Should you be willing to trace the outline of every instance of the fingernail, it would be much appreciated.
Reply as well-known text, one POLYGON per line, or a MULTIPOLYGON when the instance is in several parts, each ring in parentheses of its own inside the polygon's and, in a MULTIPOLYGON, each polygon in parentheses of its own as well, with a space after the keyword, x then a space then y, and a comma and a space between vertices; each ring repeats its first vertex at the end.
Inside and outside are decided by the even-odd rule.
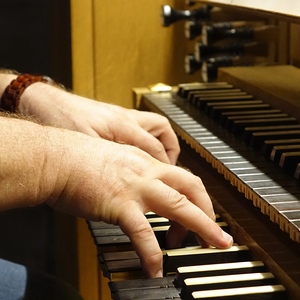
POLYGON ((163 273, 162 270, 159 270, 156 275, 156 278, 160 278, 163 277, 163 273))
POLYGON ((226 232, 224 230, 222 233, 224 241, 225 240, 227 244, 232 245, 233 241, 233 237, 226 232))

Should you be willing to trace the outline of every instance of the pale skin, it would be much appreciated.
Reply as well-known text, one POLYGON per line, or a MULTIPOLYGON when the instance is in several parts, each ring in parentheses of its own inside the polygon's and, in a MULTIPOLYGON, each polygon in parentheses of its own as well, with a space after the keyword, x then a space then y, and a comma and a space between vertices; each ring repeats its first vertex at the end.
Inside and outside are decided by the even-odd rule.
MULTIPOLYGON (((177 139, 166 118, 150 113, 130 110, 77 96, 43 83, 36 83, 27 88, 20 101, 19 112, 25 115, 35 115, 47 126, 24 120, 0 116, 1 139, 0 148, 0 211, 20 207, 37 205, 45 202, 50 206, 76 216, 91 220, 102 220, 109 223, 118 224, 129 237, 138 255, 148 277, 162 277, 162 254, 152 230, 144 215, 147 212, 152 211, 171 220, 177 220, 171 227, 168 237, 169 246, 178 246, 184 237, 187 229, 194 231, 205 244, 221 248, 226 248, 232 246, 232 238, 214 223, 215 215, 210 199, 200 178, 175 165, 179 152, 177 139)), ((15 75, 0 74, 0 93, 15 76, 15 75)))

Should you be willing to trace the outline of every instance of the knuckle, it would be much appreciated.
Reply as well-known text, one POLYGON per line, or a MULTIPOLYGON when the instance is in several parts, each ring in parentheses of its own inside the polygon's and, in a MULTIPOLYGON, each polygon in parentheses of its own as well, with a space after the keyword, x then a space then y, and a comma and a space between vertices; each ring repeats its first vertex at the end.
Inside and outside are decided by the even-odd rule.
POLYGON ((176 192, 176 196, 174 198, 174 193, 172 196, 173 200, 171 204, 171 208, 170 209, 174 211, 180 211, 186 204, 188 200, 185 195, 181 194, 178 192, 176 192))

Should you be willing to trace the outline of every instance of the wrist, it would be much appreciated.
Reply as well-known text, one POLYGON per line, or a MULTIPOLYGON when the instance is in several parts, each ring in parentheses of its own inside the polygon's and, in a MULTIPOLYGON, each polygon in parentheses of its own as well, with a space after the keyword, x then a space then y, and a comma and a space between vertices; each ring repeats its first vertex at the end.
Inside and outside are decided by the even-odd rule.
POLYGON ((22 95, 27 88, 31 85, 38 82, 42 82, 47 83, 51 85, 55 84, 53 80, 50 78, 45 76, 26 74, 19 74, 16 79, 12 80, 8 86, 5 89, 0 100, 1 104, 1 108, 6 111, 13 112, 17 112, 18 110, 19 102, 22 95))
POLYGON ((56 203, 63 193, 67 184, 71 171, 70 172, 72 160, 70 160, 71 154, 69 150, 71 141, 69 135, 70 133, 63 129, 58 129, 54 127, 45 126, 41 126, 44 130, 45 136, 46 136, 45 140, 46 148, 44 153, 45 161, 44 166, 42 170, 42 174, 40 183, 41 187, 45 187, 42 194, 43 194, 47 197, 43 197, 44 201, 42 201, 52 206, 56 203))
POLYGON ((57 109, 63 107, 65 102, 70 102, 70 96, 71 94, 64 89, 41 82, 37 82, 27 87, 20 99, 18 108, 18 112, 25 116, 33 116, 45 125, 60 127, 59 124, 60 121, 63 117, 60 112, 60 109, 57 109))
POLYGON ((17 78, 18 75, 17 74, 9 73, 1 73, 1 70, 0 73, 0 96, 1 98, 6 88, 13 80, 17 78))

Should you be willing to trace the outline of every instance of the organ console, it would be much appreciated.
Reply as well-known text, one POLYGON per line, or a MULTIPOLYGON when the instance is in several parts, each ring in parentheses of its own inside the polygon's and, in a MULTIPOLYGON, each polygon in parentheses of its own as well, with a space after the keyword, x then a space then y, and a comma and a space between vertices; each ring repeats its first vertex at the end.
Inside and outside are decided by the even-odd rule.
MULTIPOLYGON (((151 224, 161 247, 164 260, 164 277, 159 279, 144 279, 139 260, 132 248, 128 237, 116 226, 98 222, 87 222, 97 247, 101 269, 110 282, 111 297, 115 300, 202 299, 300 299, 300 114, 300 70, 294 65, 279 65, 278 60, 269 65, 250 67, 246 66, 224 67, 230 64, 218 65, 217 81, 205 83, 200 76, 199 82, 181 83, 167 91, 156 91, 134 88, 134 101, 140 110, 152 111, 167 116, 180 141, 182 152, 179 158, 179 163, 201 177, 211 197, 215 209, 218 215, 217 222, 234 236, 235 244, 230 249, 200 248, 190 232, 182 248, 169 250, 164 248, 164 237, 169 225, 169 221, 152 213, 146 215, 151 224)), ((166 27, 176 20, 196 19, 201 16, 198 9, 177 15, 170 7, 164 7, 167 17, 163 23, 166 27)), ((273 18, 299 23, 296 12, 281 11, 279 7, 274 8, 273 18)), ((185 61, 198 69, 202 66, 200 59, 188 54, 185 61)), ((189 4, 200 3, 221 3, 221 9, 226 1, 188 1, 189 4)), ((214 61, 205 61, 206 69, 214 61)), ((259 5, 260 13, 267 9, 259 5)), ((267 18, 272 13, 269 7, 267 18)), ((225 57, 216 55, 216 60, 225 57)), ((207 52, 213 51, 211 45, 207 52)), ((241 1, 240 9, 245 1, 241 1)))
MULTIPOLYGON (((246 14, 242 11, 237 11, 227 14, 226 9, 205 5, 192 10, 176 10, 165 4, 162 8, 162 25, 167 27, 176 22, 182 20, 186 20, 185 27, 185 35, 186 39, 191 40, 198 39, 195 44, 195 53, 186 55, 184 64, 186 73, 192 74, 201 69, 203 81, 210 81, 215 80, 217 71, 220 66, 247 65, 255 65, 275 60, 274 45, 278 40, 279 28, 273 21, 264 18, 246 14), (222 17, 224 22, 218 22, 222 17)), ((193 1, 186 4, 193 5, 197 2, 193 1)))

